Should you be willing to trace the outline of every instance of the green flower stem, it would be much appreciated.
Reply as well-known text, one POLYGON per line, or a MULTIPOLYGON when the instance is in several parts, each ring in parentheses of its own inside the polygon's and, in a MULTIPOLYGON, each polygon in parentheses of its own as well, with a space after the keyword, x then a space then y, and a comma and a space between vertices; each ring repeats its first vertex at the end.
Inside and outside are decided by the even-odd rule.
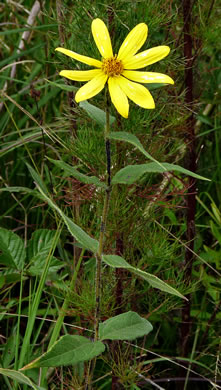
POLYGON ((102 254, 103 253, 103 249, 107 219, 109 207, 111 192, 111 164, 110 141, 109 137, 110 129, 110 122, 109 103, 109 99, 107 89, 106 92, 106 123, 104 136, 105 138, 106 155, 107 169, 107 179, 106 177, 107 187, 104 202, 100 231, 99 242, 99 246, 98 251, 96 255, 96 267, 95 290, 95 307, 94 330, 95 334, 94 339, 96 342, 98 339, 98 331, 100 316, 101 287, 102 254))
POLYGON ((104 205, 101 224, 99 242, 99 247, 98 252, 96 255, 96 268, 95 289, 95 308, 94 329, 95 334, 94 336, 94 340, 97 341, 98 339, 98 331, 100 315, 100 311, 101 289, 101 278, 102 260, 102 256, 105 230, 109 206, 111 189, 107 189, 106 191, 104 205))
MULTIPOLYGON (((111 194, 112 189, 111 186, 111 164, 110 141, 109 137, 110 129, 110 124, 109 101, 109 96, 106 88, 106 123, 104 135, 105 141, 106 154, 107 170, 107 175, 106 179, 107 187, 105 195, 100 231, 98 252, 96 254, 96 266, 95 289, 95 304, 94 327, 94 341, 98 341, 98 334, 100 315, 101 292, 102 272, 102 257, 104 242, 108 213, 111 194)), ((94 358, 93 361, 89 361, 87 375, 85 383, 85 390, 92 390, 91 383, 96 363, 96 358, 94 358)))

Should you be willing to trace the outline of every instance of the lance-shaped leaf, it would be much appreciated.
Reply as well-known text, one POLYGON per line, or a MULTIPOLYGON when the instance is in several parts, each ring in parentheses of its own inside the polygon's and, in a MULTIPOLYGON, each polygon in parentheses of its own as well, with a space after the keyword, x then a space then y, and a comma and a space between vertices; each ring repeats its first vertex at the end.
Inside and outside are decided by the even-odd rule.
POLYGON ((21 369, 25 370, 37 367, 56 367, 61 366, 74 365, 80 362, 86 361, 90 360, 104 352, 106 346, 100 341, 94 342, 82 336, 74 335, 65 335, 58 340, 48 351, 38 358, 21 369))
POLYGON ((141 317, 135 312, 129 311, 129 312, 118 315, 107 320, 100 324, 99 325, 99 336, 100 340, 132 340, 143 336, 148 334, 153 328, 150 322, 145 319, 141 317))
POLYGON ((34 171, 32 167, 31 167, 27 164, 31 174, 34 179, 38 189, 42 196, 42 197, 48 204, 51 207, 59 213, 71 234, 83 247, 95 253, 97 252, 98 248, 98 241, 90 237, 86 232, 73 222, 70 218, 66 216, 63 212, 52 200, 49 196, 47 190, 43 184, 42 186, 43 183, 40 177, 37 172, 34 171))
POLYGON ((127 132, 111 132, 109 136, 109 138, 119 141, 125 141, 133 145, 138 149, 139 149, 142 154, 143 154, 149 159, 160 165, 165 172, 167 170, 163 168, 163 165, 154 158, 147 152, 146 152, 138 138, 134 135, 127 132))
POLYGON ((3 264, 10 268, 12 268, 18 270, 22 270, 24 265, 25 261, 26 254, 23 241, 22 240, 18 235, 11 231, 0 227, 0 264, 3 264))
MULTIPOLYGON (((106 114, 104 111, 97 107, 86 101, 83 101, 79 103, 79 106, 83 108, 92 119, 97 123, 103 127, 106 125, 106 114)), ((115 119, 116 118, 110 115, 110 125, 112 125, 114 123, 115 119)))
POLYGON ((163 281, 156 276, 154 275, 133 267, 132 272, 138 276, 145 280, 153 287, 165 292, 179 297, 188 301, 189 300, 175 289, 168 284, 163 281))
POLYGON ((172 164, 168 163, 161 163, 161 167, 158 163, 152 162, 152 163, 136 165, 129 165, 126 167, 118 171, 112 179, 112 184, 132 184, 140 179, 144 174, 149 173, 163 173, 167 171, 176 171, 193 177, 197 179, 210 181, 210 180, 204 177, 203 177, 177 165, 172 164))
POLYGON ((90 184, 106 189, 107 187, 105 183, 100 181, 96 176, 88 176, 79 172, 76 168, 66 163, 61 160, 54 160, 50 158, 48 158, 51 162, 61 169, 62 169, 69 175, 74 177, 80 181, 86 184, 90 184))
POLYGON ((125 259, 120 256, 116 255, 102 255, 102 259, 105 263, 114 268, 122 268, 131 269, 133 268, 125 259))
POLYGON ((160 290, 179 297, 186 300, 188 299, 185 297, 175 289, 154 275, 151 274, 134 267, 129 264, 125 259, 120 256, 114 255, 102 255, 102 259, 105 263, 114 268, 124 268, 135 274, 148 282, 151 286, 160 290))
POLYGON ((35 390, 45 390, 45 389, 34 384, 29 378, 19 371, 7 369, 0 368, 0 374, 1 374, 18 382, 22 384, 28 385, 30 387, 35 390))

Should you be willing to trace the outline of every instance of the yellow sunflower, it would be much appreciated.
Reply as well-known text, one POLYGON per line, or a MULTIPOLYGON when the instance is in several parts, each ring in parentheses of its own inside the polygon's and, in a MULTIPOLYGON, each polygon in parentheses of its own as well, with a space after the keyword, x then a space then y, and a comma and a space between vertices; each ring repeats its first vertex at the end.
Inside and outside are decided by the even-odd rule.
POLYGON ((128 118, 129 108, 128 98, 140 106, 146 109, 152 109, 156 107, 153 98, 148 89, 139 83, 161 83, 174 84, 174 81, 168 76, 160 73, 141 71, 136 71, 136 69, 140 69, 159 61, 169 54, 170 50, 169 46, 158 46, 136 54, 146 40, 148 31, 148 27, 145 23, 141 23, 135 26, 127 36, 123 42, 117 55, 113 54, 112 46, 110 36, 107 28, 103 21, 97 18, 92 23, 92 31, 93 37, 102 58, 99 60, 85 56, 63 48, 58 47, 56 50, 72 58, 95 68, 96 69, 82 71, 76 70, 61 70, 60 75, 75 81, 89 81, 79 89, 75 96, 76 102, 84 101, 98 94, 104 87, 107 81, 111 100, 117 110, 124 118, 128 118))

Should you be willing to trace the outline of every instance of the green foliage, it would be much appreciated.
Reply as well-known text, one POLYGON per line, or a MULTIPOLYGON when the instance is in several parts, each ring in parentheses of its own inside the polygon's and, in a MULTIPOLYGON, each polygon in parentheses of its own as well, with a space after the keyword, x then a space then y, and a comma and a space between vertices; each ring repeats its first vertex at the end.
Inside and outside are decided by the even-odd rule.
POLYGON ((121 314, 115 317, 109 319, 99 325, 99 338, 102 340, 133 340, 140 337, 146 335, 153 330, 153 328, 149 321, 139 316, 137 313, 129 311, 129 312, 121 314))
POLYGON ((133 267, 122 258, 122 257, 114 255, 103 255, 102 258, 104 262, 112 267, 117 268, 124 268, 137 275, 148 282, 151 286, 165 292, 170 294, 175 295, 181 298, 186 299, 185 297, 176 290, 164 282, 154 275, 148 273, 137 268, 133 267))
POLYGON ((22 373, 18 371, 7 369, 0 368, 0 374, 8 378, 10 378, 17 382, 28 386, 35 390, 45 390, 41 387, 36 385, 26 376, 22 373))
POLYGON ((138 138, 134 135, 126 132, 116 132, 114 133, 110 133, 110 139, 113 139, 119 141, 125 141, 133 145, 139 150, 149 159, 157 163, 162 167, 161 163, 157 162, 148 152, 146 152, 138 138))
POLYGON ((29 169, 36 183, 40 193, 41 193, 43 199, 46 200, 49 205, 58 212, 64 221, 73 237, 75 237, 80 244, 87 249, 92 250, 90 251, 96 252, 98 247, 98 242, 92 238, 77 225, 68 217, 64 214, 60 208, 53 202, 47 194, 48 192, 40 177, 37 172, 35 172, 33 168, 29 166, 29 169))
POLYGON ((86 184, 91 184, 105 189, 107 188, 106 184, 102 182, 97 178, 94 176, 91 177, 83 174, 78 171, 73 167, 67 164, 62 161, 55 160, 51 159, 48 159, 54 164, 61 169, 63 169, 67 176, 72 176, 79 180, 80 181, 86 184))
POLYGON ((116 173, 112 180, 113 184, 132 184, 140 179, 144 174, 149 173, 161 173, 173 171, 177 171, 190 176, 203 180, 209 180, 186 169, 174 164, 164 163, 162 163, 155 162, 151 163, 138 165, 131 165, 127 166, 116 173))
POLYGON ((22 270, 25 260, 25 250, 24 245, 21 238, 19 236, 12 232, 5 229, 0 229, 0 248, 2 255, 1 253, 0 260, 0 264, 4 264, 10 268, 18 270, 22 270))
POLYGON ((39 358, 34 361, 23 368, 24 370, 29 369, 36 367, 54 367, 70 365, 74 365, 86 360, 90 360, 104 352, 105 348, 104 344, 101 341, 93 342, 86 338, 82 336, 77 336, 65 335, 58 340, 51 348, 51 349, 39 358))
MULTIPOLYGON (((92 119, 97 123, 103 127, 106 125, 106 115, 104 111, 87 102, 88 101, 82 101, 84 102, 80 102, 79 106, 83 108, 92 119)), ((110 116, 110 124, 112 125, 114 122, 116 117, 110 116)))

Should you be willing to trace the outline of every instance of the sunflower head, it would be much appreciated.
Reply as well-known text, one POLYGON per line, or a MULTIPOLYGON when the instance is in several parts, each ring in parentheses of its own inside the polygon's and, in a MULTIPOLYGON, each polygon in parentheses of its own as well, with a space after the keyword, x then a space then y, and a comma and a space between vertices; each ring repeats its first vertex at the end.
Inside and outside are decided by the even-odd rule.
POLYGON ((83 71, 75 70, 61 70, 60 75, 72 80, 79 81, 88 81, 77 92, 74 99, 78 102, 91 98, 100 92, 104 87, 107 81, 111 101, 121 116, 128 118, 129 108, 128 98, 141 107, 148 109, 152 109, 156 107, 152 96, 147 88, 141 84, 155 83, 174 84, 173 80, 169 76, 159 73, 143 71, 136 71, 162 59, 169 54, 170 50, 168 46, 159 46, 136 54, 144 43, 147 37, 148 29, 146 23, 141 23, 134 27, 124 40, 117 55, 113 55, 113 51, 110 36, 107 27, 101 19, 95 19, 92 23, 92 33, 101 57, 100 59, 96 59, 85 56, 63 48, 57 48, 56 50, 76 60, 93 67, 93 69, 83 71))

